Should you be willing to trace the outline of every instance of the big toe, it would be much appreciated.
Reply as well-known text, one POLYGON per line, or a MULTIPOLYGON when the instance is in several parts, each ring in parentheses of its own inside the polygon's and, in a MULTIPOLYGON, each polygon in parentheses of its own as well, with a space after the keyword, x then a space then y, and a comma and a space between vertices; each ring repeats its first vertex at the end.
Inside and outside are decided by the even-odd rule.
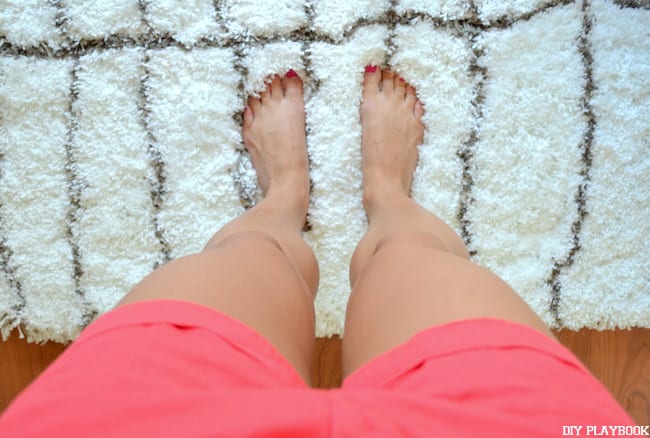
POLYGON ((375 95, 379 93, 379 84, 381 80, 381 70, 378 69, 377 66, 372 66, 370 65, 365 67, 365 71, 363 85, 363 96, 365 97, 375 95))
POLYGON ((284 79, 284 84, 286 92, 286 96, 292 98, 297 98, 302 97, 303 91, 303 84, 301 79, 294 70, 290 69, 287 73, 284 79))

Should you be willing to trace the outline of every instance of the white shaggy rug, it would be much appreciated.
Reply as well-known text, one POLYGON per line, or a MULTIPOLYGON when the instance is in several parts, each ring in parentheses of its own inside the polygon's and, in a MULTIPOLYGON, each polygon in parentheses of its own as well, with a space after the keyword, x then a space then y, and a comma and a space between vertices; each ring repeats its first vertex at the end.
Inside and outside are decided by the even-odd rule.
POLYGON ((413 189, 414 198, 452 225, 467 243, 475 261, 494 270, 513 286, 546 322, 554 326, 608 328, 650 325, 650 5, 648 1, 426 0, 0 0, 0 325, 3 336, 18 326, 32 341, 70 341, 92 318, 108 310, 140 279, 161 263, 199 250, 215 230, 250 206, 259 195, 248 157, 241 151, 240 118, 245 96, 262 88, 265 76, 295 68, 305 81, 309 147, 313 186, 307 238, 320 262, 322 279, 317 302, 317 335, 341 333, 348 291, 348 261, 366 226, 360 199, 360 97, 364 65, 389 64, 415 86, 426 107, 426 132, 413 189))

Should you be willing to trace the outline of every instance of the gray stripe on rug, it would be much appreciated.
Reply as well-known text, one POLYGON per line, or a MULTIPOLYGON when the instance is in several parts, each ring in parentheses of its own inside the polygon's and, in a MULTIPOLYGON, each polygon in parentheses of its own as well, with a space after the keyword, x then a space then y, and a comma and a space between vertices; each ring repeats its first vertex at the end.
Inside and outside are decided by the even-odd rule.
POLYGON ((581 101, 584 91, 581 53, 577 41, 581 32, 581 17, 578 5, 571 4, 548 10, 525 23, 521 22, 507 29, 498 29, 482 34, 479 44, 484 53, 479 63, 487 67, 489 74, 484 84, 485 98, 478 142, 475 147, 474 201, 468 215, 472 222, 474 249, 478 251, 475 261, 494 271, 514 288, 550 325, 556 322, 550 310, 553 293, 548 283, 550 266, 570 252, 574 235, 571 224, 575 222, 575 190, 582 182, 582 151, 578 148, 582 144, 586 125, 581 101))
POLYGON ((2 147, 3 158, 2 182, 0 186, 3 232, 6 253, 3 258, 10 281, 22 297, 19 322, 29 338, 38 342, 53 338, 67 338, 76 334, 83 319, 83 300, 75 291, 73 258, 67 239, 66 213, 70 207, 65 173, 66 161, 65 145, 70 127, 69 106, 70 72, 73 63, 69 60, 38 60, 27 58, 12 60, 2 58, 4 82, 0 88, 5 135, 2 147))
POLYGON ((636 8, 650 10, 650 0, 613 0, 614 3, 623 8, 632 8, 632 9, 636 8))
MULTIPOLYGON (((236 165, 231 170, 231 176, 241 204, 246 211, 252 208, 257 202, 256 190, 257 182, 252 176, 253 170, 249 155, 244 147, 243 142, 238 144, 236 165)), ((248 69, 245 62, 246 53, 247 49, 245 43, 239 43, 231 46, 234 54, 233 64, 233 68, 238 74, 237 91, 238 97, 242 102, 246 101, 245 85, 248 77, 248 69)), ((243 115, 241 110, 233 112, 233 121, 240 127, 243 123, 243 115)))
POLYGON ((510 25, 521 20, 525 21, 540 13, 559 6, 565 6, 575 2, 572 0, 531 0, 512 2, 513 1, 491 0, 474 0, 473 2, 476 13, 476 18, 485 25, 492 26, 498 26, 510 25))
POLYGON ((474 54, 466 36, 460 37, 452 30, 438 27, 426 19, 408 26, 401 24, 397 26, 396 39, 399 49, 392 57, 393 68, 417 89, 417 94, 425 109, 423 120, 425 131, 423 143, 419 149, 419 157, 412 184, 412 196, 424 207, 434 212, 460 234, 461 230, 457 209, 461 201, 463 170, 462 160, 458 156, 458 151, 467 140, 469 131, 476 126, 472 104, 475 97, 476 79, 470 69, 474 54), (422 39, 428 41, 426 47, 421 46, 422 39))
POLYGON ((237 159, 237 150, 241 140, 239 128, 233 119, 233 114, 241 108, 241 102, 237 89, 240 78, 233 66, 235 55, 231 49, 214 48, 187 50, 174 47, 150 52, 149 71, 150 101, 151 109, 150 118, 151 126, 161 146, 162 157, 165 162, 167 196, 159 214, 159 222, 166 231, 166 237, 177 257, 201 251, 204 245, 217 229, 243 211, 231 174, 237 159))
MULTIPOLYGON (((83 270, 79 245, 77 222, 80 205, 80 193, 81 189, 76 172, 73 149, 73 141, 77 125, 77 116, 75 112, 75 103, 78 96, 78 80, 79 56, 73 54, 70 75, 68 95, 68 106, 66 110, 68 118, 68 126, 64 145, 66 161, 64 170, 67 184, 67 191, 69 200, 68 209, 66 213, 66 239, 71 252, 73 269, 74 291, 81 301, 83 315, 80 324, 80 329, 84 328, 97 316, 98 312, 94 305, 90 302, 82 285, 83 270)), ((51 3, 56 9, 54 20, 54 25, 59 34, 63 47, 69 47, 73 45, 73 40, 68 34, 67 26, 69 21, 65 5, 62 0, 55 0, 51 3)))
POLYGON ((383 65, 385 67, 389 67, 392 63, 393 54, 397 51, 397 45, 395 40, 398 17, 396 13, 396 6, 399 0, 390 0, 387 8, 383 15, 387 29, 387 34, 384 43, 386 50, 383 65))
MULTIPOLYGON (((305 95, 310 96, 318 92, 321 83, 316 79, 312 68, 310 55, 311 53, 311 44, 314 39, 312 35, 307 35, 302 44, 301 50, 302 52, 301 61, 305 74, 300 78, 304 81, 305 95)), ((308 128, 306 124, 306 136, 310 174, 310 206, 308 209, 303 230, 303 232, 308 232, 312 230, 311 217, 311 208, 313 205, 313 198, 311 194, 314 188, 314 181, 311 175, 311 170, 313 166, 313 160, 310 152, 311 136, 308 128)), ((305 14, 307 17, 307 22, 306 29, 310 31, 314 28, 315 12, 314 0, 305 0, 304 5, 305 14)))
MULTIPOLYGON (((142 122, 147 138, 147 148, 150 164, 155 176, 149 178, 151 189, 151 198, 153 209, 152 225, 154 229, 154 233, 160 245, 160 258, 154 264, 154 270, 172 259, 172 248, 165 236, 165 231, 160 224, 159 215, 166 195, 165 182, 166 178, 165 163, 160 149, 160 145, 151 127, 151 107, 149 95, 149 86, 148 82, 150 74, 148 66, 150 59, 149 51, 144 48, 142 60, 140 86, 138 91, 139 99, 138 104, 142 122)), ((147 5, 145 0, 138 0, 141 22, 146 29, 151 30, 148 18, 147 5)))
MULTIPOLYGON (((240 139, 235 148, 237 155, 235 164, 230 170, 230 174, 241 205, 247 211, 255 205, 260 197, 259 187, 257 187, 256 175, 249 155, 240 139)), ((232 50, 234 55, 232 66, 238 75, 237 88, 237 97, 243 104, 232 113, 232 119, 237 126, 243 126, 243 113, 241 108, 245 107, 248 94, 245 90, 248 79, 248 69, 245 59, 250 46, 248 41, 233 38, 228 40, 224 45, 232 50)), ((228 5, 226 0, 215 1, 216 19, 225 39, 229 33, 226 17, 228 5)))
POLYGON ((155 31, 149 22, 147 7, 147 0, 137 0, 137 4, 140 15, 140 20, 146 31, 144 33, 148 34, 155 31))
POLYGON ((606 1, 592 0, 585 20, 592 25, 586 35, 591 58, 591 73, 593 85, 589 98, 589 105, 596 121, 590 146, 591 164, 588 183, 588 213, 584 218, 581 228, 580 251, 575 254, 573 263, 562 270, 558 279, 563 286, 558 315, 566 327, 577 329, 585 325, 600 329, 616 327, 650 326, 650 239, 650 202, 650 127, 647 116, 650 112, 650 89, 647 84, 650 73, 650 10, 627 8, 623 9, 606 1))
POLYGON ((552 295, 550 305, 551 314, 557 327, 561 327, 563 323, 559 311, 561 300, 562 286, 559 279, 564 269, 568 268, 573 264, 577 254, 581 249, 581 233, 584 220, 588 213, 587 205, 593 155, 592 150, 594 130, 596 125, 596 118, 591 103, 592 94, 594 87, 592 68, 593 58, 591 52, 589 37, 591 32, 593 17, 590 12, 590 0, 584 0, 582 4, 582 28, 579 40, 579 49, 582 57, 585 78, 584 93, 581 100, 582 111, 586 120, 586 127, 583 140, 580 146, 582 163, 580 173, 582 180, 577 189, 575 199, 577 210, 577 216, 571 226, 572 236, 572 245, 564 258, 555 261, 547 283, 551 288, 552 295))
POLYGON ((82 283, 84 273, 79 245, 79 236, 78 219, 81 207, 81 195, 82 187, 77 175, 76 161, 73 148, 75 133, 78 128, 78 118, 76 112, 76 101, 78 97, 78 73, 80 62, 77 57, 73 62, 70 72, 69 96, 67 112, 68 116, 68 127, 64 146, 66 163, 64 168, 67 185, 67 192, 69 200, 66 216, 66 239, 72 255, 73 275, 75 286, 75 293, 79 296, 83 308, 82 327, 86 326, 98 315, 97 308, 89 301, 82 283))
POLYGON ((152 226, 154 214, 150 193, 152 173, 148 151, 147 133, 142 125, 139 104, 142 70, 142 48, 92 52, 80 58, 77 76, 76 97, 72 105, 75 118, 75 134, 72 139, 71 148, 79 189, 79 204, 76 214, 77 241, 85 269, 80 283, 89 300, 102 312, 109 311, 126 292, 151 271, 159 256, 160 247, 152 226))
MULTIPOLYGON (((3 280, 0 286, 0 325, 0 330, 3 340, 6 340, 9 335, 22 321, 22 317, 23 311, 26 305, 26 301, 20 281, 16 278, 15 271, 16 269, 12 259, 13 252, 9 246, 6 237, 6 229, 3 218, 3 205, 0 203, 0 232, 3 236, 0 240, 0 268, 3 274, 3 280)), ((4 159, 0 157, 0 167, 4 159)), ((2 181, 0 169, 0 182, 2 181)))
MULTIPOLYGON (((68 39, 61 45, 26 45, 17 44, 6 35, 0 35, 0 55, 27 56, 46 58, 62 58, 72 56, 82 56, 96 50, 105 50, 121 48, 132 48, 161 49, 175 47, 191 50, 197 48, 228 48, 244 41, 251 46, 262 45, 277 42, 303 42, 306 35, 312 36, 313 40, 335 44, 342 44, 350 40, 358 30, 367 26, 393 24, 389 20, 388 11, 376 17, 358 19, 343 32, 340 37, 334 38, 326 32, 314 32, 303 26, 284 34, 239 34, 230 32, 226 36, 217 25, 208 26, 204 20, 200 22, 206 27, 189 39, 178 40, 177 36, 163 26, 162 30, 149 22, 152 27, 152 32, 145 34, 122 35, 124 34, 106 35, 100 38, 83 37, 77 40, 68 39)), ((469 25, 478 27, 483 30, 494 29, 507 29, 517 23, 529 20, 556 7, 574 3, 575 0, 558 0, 542 5, 535 9, 510 19, 499 18, 488 23, 482 23, 477 17, 448 19, 422 12, 407 11, 402 15, 395 14, 391 16, 397 24, 410 25, 415 20, 428 20, 437 27, 448 29, 458 35, 463 35, 465 27, 469 25)), ((57 27, 65 30, 68 19, 65 15, 61 0, 56 0, 52 3, 60 8, 56 16, 57 27)), ((165 12, 159 9, 158 14, 165 12)))
POLYGON ((149 53, 145 50, 143 54, 141 68, 140 86, 138 92, 139 98, 138 105, 141 118, 141 122, 146 133, 147 141, 147 148, 150 165, 155 175, 149 177, 149 183, 151 187, 150 193, 153 210, 152 221, 154 232, 160 247, 160 252, 159 259, 154 262, 153 268, 155 269, 168 262, 173 258, 172 253, 172 249, 165 236, 165 230, 161 225, 159 219, 159 214, 165 200, 166 190, 165 185, 166 177, 165 162, 162 156, 159 143, 152 129, 150 120, 151 110, 148 81, 150 74, 148 67, 150 59, 149 53))
MULTIPOLYGON (((20 280, 16 278, 15 272, 16 268, 13 259, 13 252, 7 240, 7 229, 4 212, 6 207, 4 202, 0 201, 0 267, 3 275, 0 284, 0 333, 4 341, 8 337, 12 330, 20 324, 26 301, 20 280)), ((2 186, 5 173, 4 168, 6 161, 6 154, 8 138, 8 129, 4 107, 0 107, 0 184, 2 186)), ((5 62, 0 65, 0 92, 6 85, 5 62)))
MULTIPOLYGON (((486 65, 480 65, 478 61, 484 54, 478 43, 482 33, 480 27, 472 27, 467 37, 468 46, 472 48, 472 57, 470 61, 469 70, 475 84, 472 102, 472 113, 475 121, 472 125, 467 137, 460 147, 457 154, 462 162, 462 170, 461 191, 459 197, 457 219, 460 225, 460 233, 471 257, 474 257, 477 253, 472 244, 471 219, 467 213, 474 201, 473 193, 474 177, 474 170, 475 164, 473 160, 474 150, 479 140, 480 127, 483 117, 483 107, 485 100, 484 89, 488 74, 486 65)), ((474 16, 478 16, 476 4, 473 0, 465 13, 474 16)))

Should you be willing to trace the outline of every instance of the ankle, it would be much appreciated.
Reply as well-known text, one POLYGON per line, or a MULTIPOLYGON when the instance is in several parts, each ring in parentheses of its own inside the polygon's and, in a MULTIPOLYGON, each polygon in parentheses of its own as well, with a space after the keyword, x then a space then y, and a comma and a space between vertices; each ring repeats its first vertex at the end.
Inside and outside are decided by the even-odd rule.
POLYGON ((385 215, 390 212, 400 208, 406 203, 412 202, 410 198, 401 185, 395 184, 375 184, 371 187, 364 187, 363 194, 362 203, 370 222, 385 215))
POLYGON ((277 216, 284 218, 291 227, 301 229, 303 228, 309 204, 309 186, 290 184, 288 181, 283 183, 271 184, 264 198, 264 202, 272 207, 277 216))
POLYGON ((297 205, 307 207, 309 203, 309 180, 301 177, 295 178, 287 178, 280 180, 270 182, 265 198, 271 197, 284 205, 291 206, 297 205))

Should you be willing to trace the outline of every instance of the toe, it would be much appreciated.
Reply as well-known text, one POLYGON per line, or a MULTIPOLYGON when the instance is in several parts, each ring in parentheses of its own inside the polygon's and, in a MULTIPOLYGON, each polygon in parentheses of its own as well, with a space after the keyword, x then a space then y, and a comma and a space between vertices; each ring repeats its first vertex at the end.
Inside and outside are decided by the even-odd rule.
POLYGON ((424 109, 422 103, 418 100, 417 100, 414 107, 414 114, 417 120, 420 122, 424 114, 424 109))
POLYGON ((248 96, 248 106, 252 113, 253 114, 258 111, 259 111, 261 103, 260 98, 256 98, 252 96, 248 96))
POLYGON ((405 94, 405 98, 408 104, 413 105, 415 104, 416 96, 415 88, 410 85, 406 86, 405 94))
POLYGON ((294 70, 289 70, 283 80, 284 82, 284 88, 286 91, 286 96, 291 97, 301 97, 303 93, 303 84, 301 78, 296 74, 294 70))
POLYGON ((403 77, 399 76, 400 75, 395 75, 393 83, 395 94, 399 97, 404 98, 406 94, 406 83, 403 77))
POLYGON ((379 92, 379 84, 381 80, 381 71, 375 66, 366 66, 365 71, 363 85, 363 96, 366 97, 378 94, 379 92))
POLYGON ((271 84, 267 83, 264 91, 260 93, 260 100, 261 104, 266 104, 270 102, 271 96, 271 84))
POLYGON ((393 72, 389 70, 383 70, 382 75, 382 89, 384 93, 392 93, 394 89, 394 84, 393 86, 394 78, 395 76, 393 72))
POLYGON ((274 75, 273 80, 272 80, 270 85, 271 93, 271 97, 275 99, 282 98, 283 96, 282 83, 281 79, 279 75, 274 75))
POLYGON ((246 107, 244 110, 243 117, 243 123, 245 128, 246 128, 250 127, 253 122, 254 116, 253 118, 253 113, 250 107, 246 107))

